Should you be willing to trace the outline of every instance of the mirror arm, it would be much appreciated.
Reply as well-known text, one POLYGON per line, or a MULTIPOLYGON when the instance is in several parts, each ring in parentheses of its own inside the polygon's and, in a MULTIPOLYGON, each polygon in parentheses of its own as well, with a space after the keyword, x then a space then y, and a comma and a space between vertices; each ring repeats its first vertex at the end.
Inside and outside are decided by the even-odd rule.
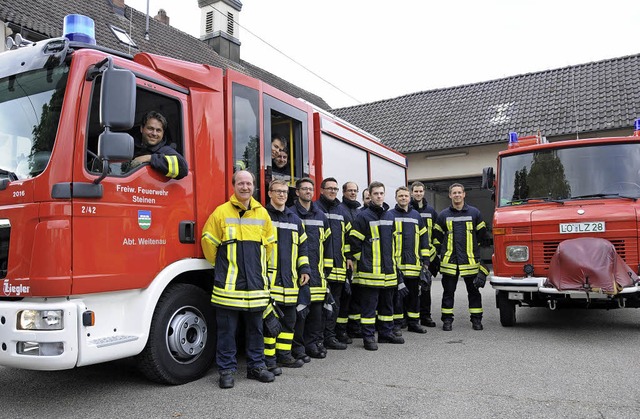
POLYGON ((107 176, 109 167, 109 160, 106 158, 101 158, 102 166, 102 173, 100 177, 96 178, 93 182, 94 184, 98 184, 107 176))

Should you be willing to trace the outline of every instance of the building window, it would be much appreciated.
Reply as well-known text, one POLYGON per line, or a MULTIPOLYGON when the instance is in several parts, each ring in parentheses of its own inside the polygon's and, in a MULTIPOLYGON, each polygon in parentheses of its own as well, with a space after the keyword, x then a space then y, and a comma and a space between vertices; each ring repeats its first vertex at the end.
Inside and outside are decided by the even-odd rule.
POLYGON ((135 43, 127 33, 127 32, 122 29, 118 28, 114 26, 110 25, 110 28, 118 40, 122 43, 129 46, 134 48, 138 48, 137 44, 135 43))
POLYGON ((233 13, 229 12, 228 11, 227 22, 227 33, 232 36, 234 35, 234 17, 233 13))

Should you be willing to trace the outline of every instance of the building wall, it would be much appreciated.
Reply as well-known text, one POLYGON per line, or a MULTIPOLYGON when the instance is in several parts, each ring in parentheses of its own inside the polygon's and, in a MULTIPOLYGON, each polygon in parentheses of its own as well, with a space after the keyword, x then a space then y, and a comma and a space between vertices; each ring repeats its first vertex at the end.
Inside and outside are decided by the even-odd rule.
POLYGON ((481 176, 483 168, 488 166, 495 167, 497 155, 499 151, 506 149, 506 142, 503 144, 498 144, 460 149, 451 150, 446 152, 436 153, 432 152, 426 153, 415 153, 407 155, 408 165, 408 177, 410 181, 417 180, 435 180, 466 177, 481 176))

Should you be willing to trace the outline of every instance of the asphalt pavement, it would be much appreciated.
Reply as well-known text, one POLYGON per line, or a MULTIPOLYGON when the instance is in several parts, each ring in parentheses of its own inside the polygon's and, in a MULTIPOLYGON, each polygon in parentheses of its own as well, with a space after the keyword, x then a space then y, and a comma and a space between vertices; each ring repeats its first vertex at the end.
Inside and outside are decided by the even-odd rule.
MULTIPOLYGON (((455 319, 452 332, 442 332, 440 320, 425 336, 404 331, 405 345, 380 344, 377 352, 365 351, 360 339, 343 351, 331 351, 325 360, 315 360, 299 369, 289 369, 273 383, 265 384, 247 379, 242 364, 237 375, 235 389, 218 389, 215 367, 201 380, 175 387, 157 385, 146 380, 136 369, 131 359, 64 371, 46 372, 0 368, 0 417, 165 418, 366 418, 456 418, 460 417, 491 418, 533 417, 540 418, 640 418, 640 403, 638 399, 638 348, 640 328, 640 313, 637 309, 603 310, 549 310, 545 308, 522 308, 518 310, 518 325, 512 329, 500 326, 493 288, 487 286, 482 291, 485 313, 483 331, 473 331, 469 321, 465 288, 461 282, 456 294, 455 319)), ((433 290, 434 314, 439 312, 442 289, 440 281, 435 281, 433 290)))

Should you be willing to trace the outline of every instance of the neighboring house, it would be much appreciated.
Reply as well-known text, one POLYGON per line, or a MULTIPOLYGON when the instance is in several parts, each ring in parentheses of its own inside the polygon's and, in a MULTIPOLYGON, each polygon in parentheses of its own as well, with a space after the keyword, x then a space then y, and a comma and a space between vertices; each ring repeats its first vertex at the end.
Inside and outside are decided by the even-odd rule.
POLYGON ((301 98, 325 110, 329 108, 328 104, 320 97, 286 81, 273 74, 240 59, 239 18, 242 3, 237 0, 197 0, 201 13, 200 19, 194 19, 194 25, 199 25, 201 29, 200 40, 169 25, 169 18, 162 8, 155 17, 147 18, 146 14, 127 6, 124 0, 58 0, 53 2, 41 0, 0 0, 0 24, 4 24, 5 36, 19 34, 24 38, 33 41, 62 36, 64 17, 68 14, 82 14, 94 19, 97 43, 102 46, 133 55, 139 52, 154 53, 192 62, 207 64, 225 69, 229 68, 261 80, 297 98, 301 98))
POLYGON ((334 114, 382 139, 384 144, 407 155, 409 181, 421 180, 429 190, 427 197, 439 211, 449 205, 448 186, 457 180, 467 186, 467 202, 480 208, 487 222, 491 222, 494 204, 490 198, 490 192, 479 189, 483 167, 491 166, 495 168, 497 153, 507 148, 508 132, 514 131, 521 135, 533 135, 539 133, 551 142, 563 139, 629 135, 633 133, 634 120, 640 117, 640 55, 628 56, 466 85, 420 92, 386 100, 350 107, 330 110, 334 114))

